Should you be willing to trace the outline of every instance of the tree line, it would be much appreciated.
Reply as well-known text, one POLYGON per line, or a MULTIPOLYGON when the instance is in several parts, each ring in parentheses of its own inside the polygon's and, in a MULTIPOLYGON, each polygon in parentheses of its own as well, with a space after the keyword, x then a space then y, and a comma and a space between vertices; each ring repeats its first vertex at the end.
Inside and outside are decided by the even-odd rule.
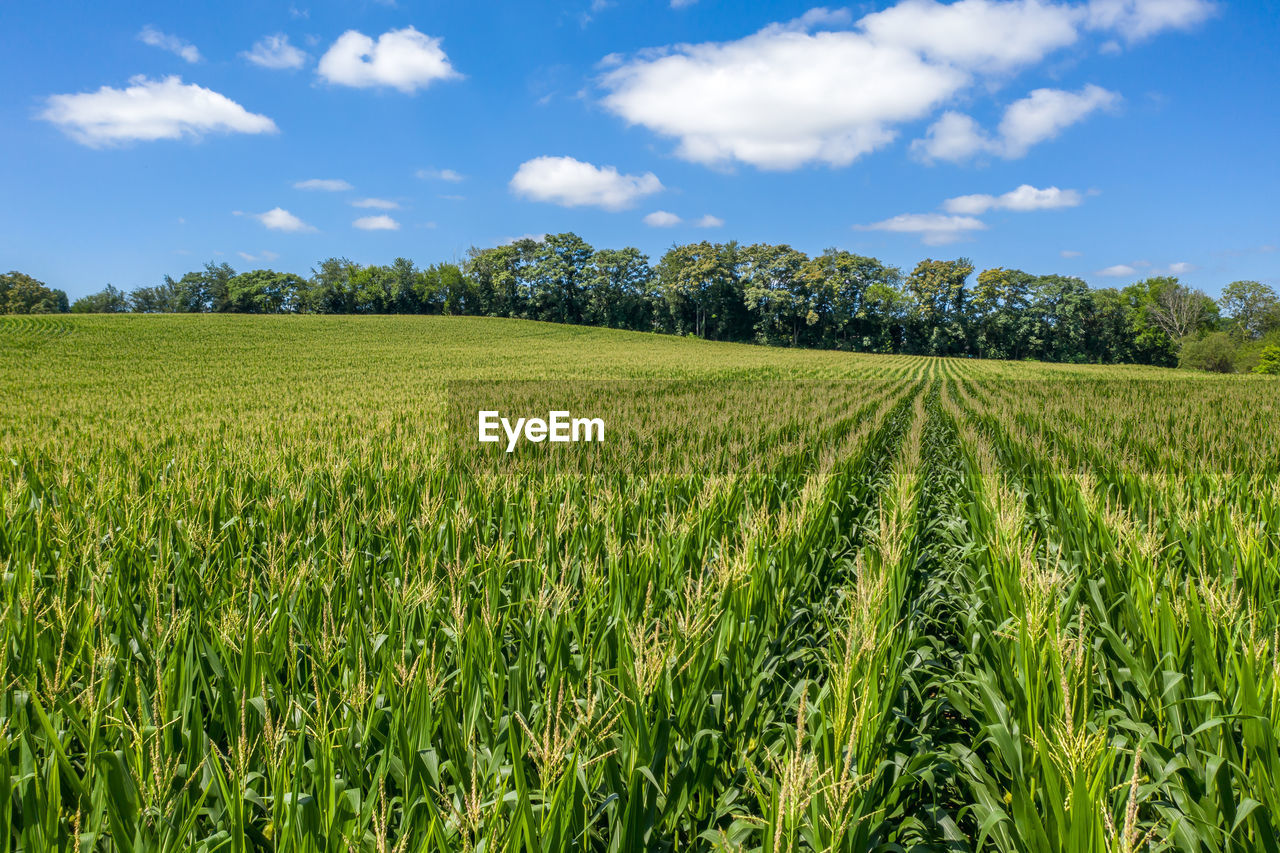
POLYGON ((470 250, 462 263, 439 263, 423 268, 403 257, 388 265, 361 265, 344 258, 325 258, 307 276, 261 269, 238 273, 225 261, 127 292, 111 286, 67 305, 66 296, 16 272, 3 277, 0 304, 12 312, 141 313, 222 312, 352 314, 431 314, 505 317, 694 336, 715 340, 856 351, 1080 363, 1178 365, 1225 372, 1267 369, 1280 360, 1280 300, 1272 288, 1257 282, 1233 282, 1217 301, 1171 277, 1152 277, 1122 288, 1092 289, 1083 279, 993 267, 978 274, 969 259, 923 260, 909 273, 874 258, 832 248, 813 258, 787 245, 700 242, 673 246, 654 264, 638 248, 595 249, 574 233, 565 233, 470 250))

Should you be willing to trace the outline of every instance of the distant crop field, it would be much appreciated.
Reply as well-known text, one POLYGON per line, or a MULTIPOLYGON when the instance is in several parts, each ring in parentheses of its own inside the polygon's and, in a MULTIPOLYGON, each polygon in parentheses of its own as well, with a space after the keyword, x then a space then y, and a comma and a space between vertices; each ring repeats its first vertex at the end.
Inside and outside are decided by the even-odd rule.
POLYGON ((0 849, 138 851, 741 850, 1253 851, 1280 847, 1280 381, 1117 367, 1079 367, 789 350, 517 321, 474 318, 143 316, 0 320, 0 775, 0 849), (600 414, 608 427, 602 444, 476 449, 466 424, 487 401, 600 414))

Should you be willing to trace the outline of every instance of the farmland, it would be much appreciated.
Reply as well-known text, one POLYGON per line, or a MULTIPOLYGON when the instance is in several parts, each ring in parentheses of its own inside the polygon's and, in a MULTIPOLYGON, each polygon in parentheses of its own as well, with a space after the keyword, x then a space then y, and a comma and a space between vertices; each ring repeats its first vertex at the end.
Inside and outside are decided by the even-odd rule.
POLYGON ((1215 377, 1148 368, 1060 366, 766 348, 480 317, 61 317, 0 320, 0 632, 3 680, 0 715, 0 836, 6 849, 309 851, 746 849, 755 850, 1239 851, 1280 849, 1280 382, 1264 377, 1215 377), (611 427, 605 444, 479 453, 459 427, 483 400, 601 412, 611 427))

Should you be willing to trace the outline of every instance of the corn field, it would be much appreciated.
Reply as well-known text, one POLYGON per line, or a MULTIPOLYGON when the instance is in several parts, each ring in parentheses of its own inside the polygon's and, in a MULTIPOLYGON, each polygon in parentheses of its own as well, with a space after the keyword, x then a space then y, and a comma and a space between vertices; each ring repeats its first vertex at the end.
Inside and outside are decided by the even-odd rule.
POLYGON ((1076 367, 793 351, 480 318, 130 317, 0 323, 0 656, 0 850, 131 851, 719 850, 1280 851, 1280 383, 1261 377, 1210 378, 1153 369, 1076 367), (489 397, 544 407, 551 397, 608 413, 606 444, 478 454, 453 421, 489 397))

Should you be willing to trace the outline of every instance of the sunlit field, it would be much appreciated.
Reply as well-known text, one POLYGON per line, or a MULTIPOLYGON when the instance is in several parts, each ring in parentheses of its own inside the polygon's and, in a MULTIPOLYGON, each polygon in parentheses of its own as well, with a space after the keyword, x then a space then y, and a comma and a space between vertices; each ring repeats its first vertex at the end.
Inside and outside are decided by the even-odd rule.
POLYGON ((1134 368, 986 362, 755 347, 635 333, 480 318, 145 316, 0 319, 0 632, 3 680, 0 717, 0 849, 138 851, 745 850, 1245 851, 1280 848, 1280 381, 1134 368), (488 394, 496 400, 565 400, 610 422, 605 443, 479 453, 465 424, 488 394))

